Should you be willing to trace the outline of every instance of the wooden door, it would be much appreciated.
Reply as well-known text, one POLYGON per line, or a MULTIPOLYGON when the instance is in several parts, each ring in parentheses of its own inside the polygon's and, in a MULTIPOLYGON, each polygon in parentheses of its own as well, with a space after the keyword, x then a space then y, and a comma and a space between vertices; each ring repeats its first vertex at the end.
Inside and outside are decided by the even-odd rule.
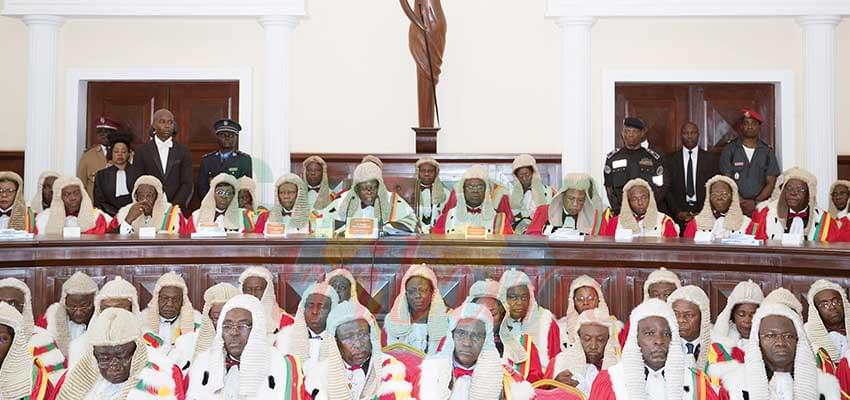
POLYGON ((756 110, 766 118, 762 126, 761 138, 772 147, 775 143, 776 112, 775 107, 775 89, 773 84, 757 84, 693 83, 671 84, 635 83, 618 83, 615 88, 616 103, 615 108, 615 141, 617 148, 622 146, 621 132, 622 122, 625 117, 640 117, 645 121, 648 127, 647 137, 650 143, 665 154, 681 149, 680 129, 686 123, 691 120, 700 128, 700 147, 713 152, 720 152, 727 142, 735 138, 740 127, 741 118, 740 109, 749 108, 756 110))
MULTIPOLYGON (((94 126, 97 118, 104 115, 118 121, 133 137, 136 146, 151 140, 153 114, 157 109, 166 108, 174 112, 178 134, 173 138, 177 142, 186 144, 192 153, 193 163, 193 177, 196 195, 198 191, 197 179, 200 161, 204 154, 217 150, 217 143, 213 128, 214 121, 224 118, 230 118, 238 121, 239 87, 237 81, 231 82, 93 82, 88 85, 87 147, 97 143, 94 126)), ((198 208, 201 199, 196 196, 192 198, 189 209, 183 211, 187 214, 198 208)))

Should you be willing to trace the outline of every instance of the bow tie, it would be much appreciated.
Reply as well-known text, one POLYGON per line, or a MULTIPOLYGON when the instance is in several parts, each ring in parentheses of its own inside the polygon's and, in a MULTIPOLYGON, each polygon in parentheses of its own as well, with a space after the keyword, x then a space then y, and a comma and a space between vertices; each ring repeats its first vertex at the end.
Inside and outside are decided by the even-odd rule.
POLYGON ((173 142, 170 138, 169 140, 163 142, 158 140, 156 140, 156 143, 157 147, 161 147, 172 148, 173 146, 173 142))
POLYGON ((641 222, 645 217, 645 215, 637 216, 639 215, 634 215, 634 217, 637 222, 641 222))
POLYGON ((7 211, 0 211, 0 216, 4 216, 11 217, 12 211, 11 209, 7 211))
MULTIPOLYGON (((365 209, 366 208, 371 206, 364 203, 362 202, 361 202, 361 209, 365 209)), ((372 206, 374 205, 370 205, 372 206)))
POLYGON ((75 213, 66 213, 66 217, 78 217, 79 212, 75 213))
POLYGON ((348 370, 353 372, 358 370, 362 370, 362 366, 358 365, 354 365, 352 366, 348 366, 347 368, 348 370))
POLYGON ((458 379, 465 376, 472 376, 474 370, 472 369, 466 369, 459 367, 454 367, 453 371, 453 375, 454 379, 458 379))
POLYGON ((808 210, 804 210, 799 212, 794 212, 790 210, 788 212, 788 220, 792 220, 795 218, 799 218, 804 219, 808 218, 809 214, 808 210))
POLYGON ((480 214, 482 210, 481 211, 481 207, 477 207, 473 208, 467 207, 467 212, 471 214, 480 214))
POLYGON ((314 187, 308 187, 308 192, 311 191, 317 192, 317 194, 320 190, 320 187, 318 186, 314 187))
POLYGON ((238 360, 234 358, 228 354, 225 359, 225 371, 229 371, 230 368, 234 366, 239 367, 240 365, 240 360, 238 360))
POLYGON ((292 215, 292 211, 287 211, 283 210, 281 213, 282 216, 285 217, 290 216, 292 215))
MULTIPOLYGON (((644 371, 645 379, 647 379, 649 374, 650 374, 650 370, 646 367, 645 366, 644 371)), ((665 375, 666 371, 662 371, 661 373, 662 377, 666 377, 665 375)))
POLYGON ((216 218, 217 220, 219 216, 225 215, 225 211, 219 211, 217 209, 214 217, 214 221, 216 218))

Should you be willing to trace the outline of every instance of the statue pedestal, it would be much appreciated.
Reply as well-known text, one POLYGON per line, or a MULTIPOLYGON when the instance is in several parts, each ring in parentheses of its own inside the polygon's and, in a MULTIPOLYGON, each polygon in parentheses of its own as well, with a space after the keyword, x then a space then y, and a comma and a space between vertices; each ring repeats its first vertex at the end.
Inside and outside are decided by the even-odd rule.
POLYGON ((416 134, 416 154, 429 153, 437 153, 437 134, 440 129, 439 127, 413 127, 413 129, 416 134))

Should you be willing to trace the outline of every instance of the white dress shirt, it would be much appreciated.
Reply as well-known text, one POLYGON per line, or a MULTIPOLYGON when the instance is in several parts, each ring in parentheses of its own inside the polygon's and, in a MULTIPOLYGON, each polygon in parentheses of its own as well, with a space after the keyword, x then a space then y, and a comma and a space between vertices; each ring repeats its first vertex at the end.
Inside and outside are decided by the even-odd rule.
POLYGON ((431 187, 421 187, 419 207, 420 215, 427 218, 431 217, 432 213, 432 204, 431 187))
MULTIPOLYGON (((160 321, 158 335, 163 341, 162 349, 164 354, 167 354, 170 349, 173 342, 173 335, 179 316, 171 320, 166 319, 161 316, 159 318, 160 321)), ((151 312, 159 312, 156 310, 151 310, 151 312)))
POLYGON ((839 352, 839 358, 844 356, 848 346, 847 337, 839 332, 831 331, 828 334, 830 339, 831 339, 839 352))
POLYGON ((687 168, 689 157, 689 152, 692 159, 692 180, 694 183, 694 196, 686 196, 686 201, 695 203, 697 200, 696 194, 697 190, 697 171, 699 148, 695 147, 690 150, 684 147, 682 148, 683 158, 683 175, 687 183, 687 168))
POLYGON ((405 343, 411 346, 424 352, 426 351, 428 344, 428 325, 425 323, 412 323, 411 326, 410 332, 405 339, 405 343))
MULTIPOLYGON (((0 229, 4 229, 8 228, 9 220, 10 222, 10 217, 5 215, 1 216, 0 217, 0 229)), ((0 210, 0 211, 4 212, 8 212, 13 208, 11 207, 8 209, 4 210, 0 210)))
POLYGON ((794 400, 794 383, 793 378, 789 372, 775 372, 769 383, 769 400, 794 400))
POLYGON ((309 361, 316 361, 319 359, 319 355, 323 341, 321 334, 317 334, 308 328, 309 348, 309 356, 308 360, 304 360, 305 363, 309 361))
POLYGON ((522 217, 531 217, 536 209, 533 197, 533 193, 531 189, 524 191, 522 202, 522 208, 520 211, 522 217))
POLYGON ((156 135, 154 139, 159 154, 163 175, 168 171, 166 170, 168 157, 170 150, 173 146, 173 138, 170 138, 165 141, 161 141, 156 135))
POLYGON ((366 376, 365 372, 362 368, 358 368, 353 371, 349 369, 350 365, 343 360, 343 363, 346 368, 345 370, 351 389, 352 400, 359 400, 362 392, 365 386, 366 380, 366 376))
MULTIPOLYGON (((467 375, 455 379, 453 375, 452 379, 453 383, 452 384, 451 395, 449 400, 468 400, 471 387, 472 379, 472 375, 467 375)), ((468 368, 466 368, 454 362, 453 363, 453 367, 465 370, 474 370, 475 366, 468 368)))
POLYGON ((71 340, 73 340, 81 336, 85 333, 87 329, 87 325, 83 324, 78 324, 73 321, 69 319, 68 322, 68 329, 71 340))
MULTIPOLYGON (((119 219, 120 224, 119 233, 122 235, 129 235, 134 233, 135 231, 132 225, 125 220, 119 219)), ((150 226, 150 221, 152 217, 147 215, 143 215, 136 218, 141 218, 143 222, 143 226, 150 226)))
POLYGON ((574 374, 572 378, 578 382, 576 388, 584 394, 585 398, 589 398, 590 396, 592 385, 594 381, 599 373, 599 371, 594 364, 588 363, 586 365, 585 374, 574 374))
POLYGON ((688 350, 687 345, 689 344, 695 349, 694 353, 697 351, 695 350, 704 351, 700 347, 700 338, 698 337, 690 342, 686 341, 684 338, 681 338, 681 347, 684 355, 686 368, 696 367, 696 359, 695 354, 690 354, 688 354, 688 350))
MULTIPOLYGON (((664 400, 666 397, 666 383, 664 375, 665 368, 663 367, 655 372, 647 366, 648 373, 647 375, 645 389, 646 387, 646 398, 655 400, 658 399, 664 400)), ((677 399, 666 399, 668 400, 679 400, 677 399)))
POLYGON ((105 400, 118 398, 123 387, 124 383, 115 384, 108 381, 104 378, 99 376, 95 384, 84 400, 105 400))
POLYGON ((116 175, 116 179, 115 196, 118 197, 128 195, 130 194, 127 184, 127 179, 126 171, 122 169, 118 169, 116 175))
POLYGON ((308 204, 312 209, 318 197, 318 191, 309 190, 307 192, 308 204))
POLYGON ((240 400, 241 398, 239 394, 239 381, 240 375, 239 366, 234 366, 227 370, 224 379, 224 388, 223 386, 224 398, 226 400, 240 400))
POLYGON ((751 162, 753 156, 756 149, 755 148, 751 148, 746 146, 742 146, 744 150, 749 162, 751 162))

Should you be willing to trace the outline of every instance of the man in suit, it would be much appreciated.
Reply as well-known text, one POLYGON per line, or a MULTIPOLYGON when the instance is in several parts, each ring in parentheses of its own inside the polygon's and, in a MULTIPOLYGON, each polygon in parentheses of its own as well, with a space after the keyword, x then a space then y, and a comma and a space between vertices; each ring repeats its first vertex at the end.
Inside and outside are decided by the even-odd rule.
POLYGON ((687 122, 681 129, 681 135, 682 149, 666 156, 664 169, 668 179, 668 188, 665 199, 669 213, 680 226, 680 232, 684 231, 685 226, 701 209, 706 197, 705 183, 715 175, 719 173, 716 155, 699 148, 700 133, 697 125, 692 122, 687 122))
POLYGON ((190 150, 185 144, 173 142, 173 137, 177 132, 173 113, 166 109, 160 109, 155 112, 153 125, 154 133, 153 139, 139 147, 135 155, 134 164, 138 169, 140 175, 151 175, 157 178, 162 182, 167 201, 180 206, 183 210, 188 210, 188 205, 192 195, 193 187, 192 159, 190 150))
POLYGON ((93 198, 96 174, 100 170, 107 167, 107 148, 109 145, 109 135, 119 130, 119 124, 115 121, 103 116, 97 119, 95 132, 99 142, 85 151, 79 160, 77 172, 77 176, 83 183, 90 198, 93 198))
POLYGON ((199 192, 200 198, 204 198, 210 188, 210 181, 221 173, 225 173, 233 176, 238 179, 244 176, 252 177, 252 161, 251 156, 236 149, 236 145, 241 127, 238 122, 228 119, 222 119, 213 124, 220 150, 206 154, 202 157, 199 170, 199 192))

